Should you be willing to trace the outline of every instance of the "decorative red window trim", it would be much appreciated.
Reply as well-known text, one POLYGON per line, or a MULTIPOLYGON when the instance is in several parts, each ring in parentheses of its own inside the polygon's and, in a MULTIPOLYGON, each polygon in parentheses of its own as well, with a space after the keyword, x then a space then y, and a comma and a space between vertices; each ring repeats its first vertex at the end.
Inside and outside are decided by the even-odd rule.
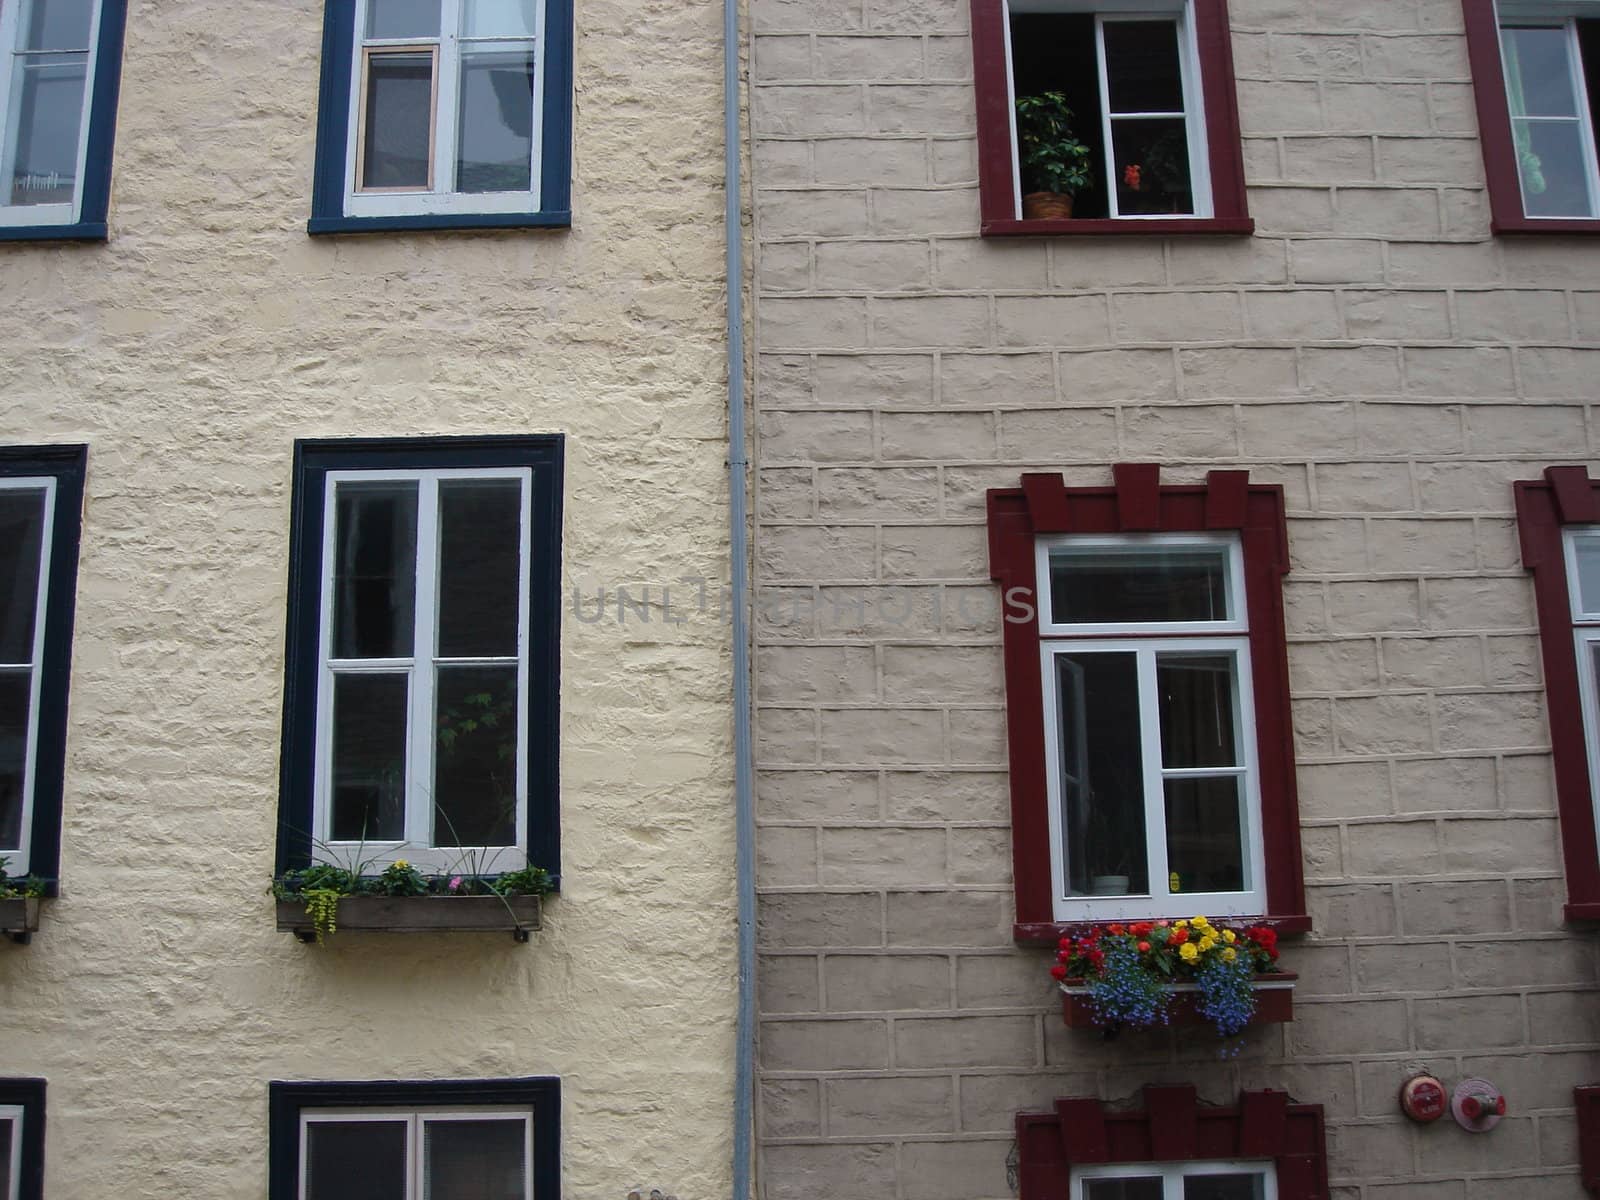
POLYGON ((1004 8, 1002 0, 970 0, 977 104, 981 231, 984 236, 1084 235, 1251 234, 1255 226, 1248 213, 1227 4, 1225 0, 1191 0, 1205 119, 1211 182, 1213 217, 1160 219, 1022 220, 1016 208, 1013 167, 1014 153, 1004 8))
POLYGON ((1058 1098, 1051 1113, 1019 1113, 1015 1120, 1020 1162, 1020 1200, 1061 1200, 1069 1194, 1071 1168, 1080 1165, 1264 1158, 1275 1162, 1278 1200, 1327 1200, 1328 1190, 1324 1118, 1322 1105, 1290 1103, 1286 1093, 1272 1090, 1242 1091, 1236 1107, 1202 1106, 1192 1085, 1145 1086, 1143 1110, 1113 1111, 1096 1098, 1058 1098))
POLYGON ((1289 565, 1284 495, 1280 485, 1251 483, 1243 470, 1213 470, 1201 485, 1162 485, 1157 464, 1116 464, 1111 487, 1067 487, 1058 473, 1023 474, 1020 489, 990 489, 987 499, 991 576, 1002 588, 1013 861, 1016 910, 1015 939, 1027 942, 1052 942, 1086 924, 1055 921, 1052 893, 1045 736, 1035 546, 1040 534, 1239 531, 1242 548, 1255 715, 1268 912, 1261 916, 1282 932, 1302 932, 1311 928, 1305 905, 1281 580, 1289 565))
POLYGON ((1479 130, 1491 208, 1491 230, 1496 233, 1542 233, 1549 234, 1600 233, 1600 218, 1532 218, 1525 215, 1503 70, 1499 32, 1494 0, 1462 0, 1469 61, 1473 79, 1479 130))
POLYGON ((1600 1196, 1600 1085, 1585 1085, 1574 1087, 1574 1100, 1576 1109, 1582 1186, 1591 1194, 1600 1196))
POLYGON ((1595 811, 1589 768, 1563 538, 1563 526, 1600 523, 1600 481, 1592 481, 1583 466, 1559 466, 1546 468, 1543 480, 1516 482, 1514 490, 1523 565, 1532 572, 1539 629, 1568 899, 1564 911, 1568 920, 1600 920, 1600 852, 1597 848, 1595 811))

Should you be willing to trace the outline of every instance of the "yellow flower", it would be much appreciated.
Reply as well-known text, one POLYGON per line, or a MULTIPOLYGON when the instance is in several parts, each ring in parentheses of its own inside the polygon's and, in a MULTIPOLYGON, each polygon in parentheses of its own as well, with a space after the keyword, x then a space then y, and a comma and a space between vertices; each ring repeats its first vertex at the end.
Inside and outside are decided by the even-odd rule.
POLYGON ((393 867, 400 870, 409 869, 410 865, 408 861, 404 859, 394 860, 393 867))
POLYGON ((1223 961, 1230 962, 1234 961, 1237 956, 1237 952, 1233 947, 1229 946, 1222 950, 1221 955, 1223 961))
POLYGON ((1230 929, 1223 931, 1222 936, 1223 940, 1231 946, 1236 941, 1237 937, 1236 932, 1230 929))
POLYGON ((1178 929, 1187 928, 1189 924, 1188 920, 1181 919, 1174 922, 1173 928, 1178 929))
POLYGON ((1199 951, 1203 953, 1213 948, 1216 944, 1216 938, 1209 933, 1200 939, 1198 947, 1199 951))
POLYGON ((1187 962, 1193 962, 1198 956, 1199 950, 1193 942, 1186 942, 1179 947, 1179 955, 1187 962))
POLYGON ((1203 930, 1210 927, 1210 923, 1207 917, 1200 915, 1191 919, 1191 922, 1194 926, 1203 930))

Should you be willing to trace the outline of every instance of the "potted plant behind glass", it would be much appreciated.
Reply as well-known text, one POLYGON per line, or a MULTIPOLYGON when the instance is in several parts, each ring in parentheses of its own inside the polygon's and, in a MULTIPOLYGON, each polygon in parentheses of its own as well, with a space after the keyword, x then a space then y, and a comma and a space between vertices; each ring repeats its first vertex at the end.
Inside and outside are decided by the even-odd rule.
POLYGON ((1018 148, 1023 188, 1032 188, 1022 195, 1022 216, 1026 219, 1071 218, 1074 195, 1094 187, 1090 148, 1075 136, 1072 127, 1073 114, 1062 92, 1047 92, 1018 98, 1016 104, 1018 148))

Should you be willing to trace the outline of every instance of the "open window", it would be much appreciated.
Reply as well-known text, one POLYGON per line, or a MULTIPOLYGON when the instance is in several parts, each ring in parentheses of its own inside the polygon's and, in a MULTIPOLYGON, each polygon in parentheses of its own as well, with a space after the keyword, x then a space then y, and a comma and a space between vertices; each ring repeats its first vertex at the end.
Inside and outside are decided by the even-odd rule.
POLYGON ((399 440, 384 442, 302 442, 297 445, 295 509, 279 871, 323 861, 376 871, 401 858, 428 872, 501 873, 535 865, 557 873, 556 657, 561 445, 559 437, 399 440))
POLYGON ((1600 797, 1600 481, 1591 480, 1584 466, 1546 468, 1543 479, 1515 484, 1516 509, 1523 564, 1533 573, 1568 898, 1564 914, 1570 919, 1600 920, 1600 841, 1595 798, 1600 797))
POLYGON ((327 0, 312 233, 383 229, 570 225, 571 0, 327 0))
POLYGON ((1249 233, 1225 0, 972 0, 983 228, 985 234, 1148 232, 1249 233))
POLYGON ((1308 928, 1303 895, 1281 588, 1287 553, 1281 488, 1249 483, 1245 472, 1217 471, 1202 485, 1162 486, 1154 465, 1118 465, 1110 488, 1067 488, 1058 475, 1024 475, 1020 489, 989 492, 990 572, 1002 585, 1018 940, 1052 940, 1078 923, 1209 914, 1267 920, 1286 932, 1308 928))
POLYGON ((1496 232, 1565 232, 1600 231, 1600 162, 1596 153, 1596 127, 1600 106, 1600 0, 1463 0, 1487 180, 1496 232))
POLYGON ((0 5, 0 223, 0 240, 43 239, 101 240, 106 237, 109 181, 127 0, 14 0, 0 5))

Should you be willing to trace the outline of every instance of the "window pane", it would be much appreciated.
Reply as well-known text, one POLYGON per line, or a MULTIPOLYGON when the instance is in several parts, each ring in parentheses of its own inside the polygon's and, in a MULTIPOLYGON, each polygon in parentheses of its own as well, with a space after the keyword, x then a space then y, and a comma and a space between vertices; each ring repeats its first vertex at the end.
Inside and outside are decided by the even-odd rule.
POLYGON ((1186 768, 1237 765, 1233 699, 1234 659, 1231 655, 1158 654, 1157 673, 1163 766, 1170 768, 1186 768))
POLYGON ((429 188, 430 180, 434 59, 432 53, 386 53, 369 55, 367 65, 367 87, 361 184, 365 188, 429 188))
POLYGON ((1119 211, 1123 214, 1187 214, 1193 211, 1192 189, 1185 122, 1181 119, 1122 119, 1112 123, 1113 161, 1119 211))
POLYGON ((439 538, 440 546, 438 655, 445 657, 515 656, 517 651, 522 483, 518 480, 442 481, 439 486, 439 538))
POLYGON ((87 58, 86 53, 32 56, 19 61, 12 92, 13 117, 12 138, 13 168, 8 190, 13 206, 72 202, 75 188, 87 58))
POLYGON ((1244 890, 1244 855, 1237 776, 1206 778, 1169 779, 1165 781, 1165 808, 1166 812, 1169 883, 1176 882, 1176 892, 1234 892, 1244 890))
POLYGON ((0 1200, 9 1200, 12 1188, 11 1167, 14 1140, 16 1136, 16 1122, 9 1118, 0 1118, 0 1200))
POLYGON ((27 20, 25 36, 21 44, 21 48, 29 51, 52 50, 87 50, 91 44, 91 21, 93 0, 33 0, 27 20))
POLYGON ((336 495, 332 658, 408 658, 413 652, 417 508, 417 483, 340 483, 336 495))
POLYGON ((1581 127, 1576 120, 1535 120, 1513 119, 1512 124, 1525 210, 1528 215, 1546 217, 1592 215, 1589 178, 1583 152, 1581 127))
POLYGON ((440 32, 440 0, 368 0, 366 34, 369 39, 406 39, 437 38, 440 32))
POLYGON ((1063 654, 1057 658, 1063 812, 1062 819, 1068 893, 1076 895, 1147 894, 1148 880, 1137 666, 1134 653, 1063 654))
POLYGON ((1240 1173, 1221 1175, 1190 1175, 1184 1179, 1184 1200, 1262 1200, 1264 1193, 1264 1176, 1258 1173, 1240 1173))
POLYGON ((1052 548, 1050 558, 1052 622, 1059 624, 1218 621, 1229 619, 1226 582, 1227 552, 1223 547, 1064 547, 1052 548))
POLYGON ((456 191, 467 193, 522 191, 530 189, 535 68, 532 50, 515 52, 467 53, 462 55, 456 191))
POLYGON ((312 1121, 307 1126, 305 1200, 400 1200, 407 1195, 407 1122, 397 1121, 312 1121))
POLYGON ((1569 57, 1569 37, 1564 27, 1548 28, 1506 28, 1501 31, 1502 45, 1510 110, 1514 116, 1575 116, 1578 112, 1569 57))
POLYGON ((1087 1180, 1084 1188, 1085 1200, 1163 1200, 1163 1180, 1158 1176, 1087 1180))
POLYGON ((36 629, 35 625, 44 516, 45 491, 41 490, 0 489, 0 663, 20 664, 32 662, 36 629))
POLYGON ((24 795, 28 724, 31 698, 31 673, 27 671, 0 671, 0 850, 20 851, 24 795))
POLYGON ((535 0, 464 0, 463 13, 463 35, 469 37, 532 37, 535 32, 535 0))
POLYGON ((1103 27, 1110 112, 1184 112, 1176 23, 1169 21, 1106 21, 1103 27))
POLYGON ((434 844, 440 846, 510 846, 515 840, 517 707, 516 666, 498 667, 441 667, 437 673, 434 844))
POLYGON ((1584 536, 1574 539, 1574 547, 1577 566, 1577 596, 1580 611, 1588 613, 1600 613, 1600 537, 1584 536))
POLYGON ((331 841, 401 841, 405 835, 405 769, 408 681, 406 674, 341 674, 334 676, 331 841))
POLYGON ((526 1200, 526 1137, 524 1120, 477 1120, 430 1121, 424 1122, 423 1200, 526 1200))

